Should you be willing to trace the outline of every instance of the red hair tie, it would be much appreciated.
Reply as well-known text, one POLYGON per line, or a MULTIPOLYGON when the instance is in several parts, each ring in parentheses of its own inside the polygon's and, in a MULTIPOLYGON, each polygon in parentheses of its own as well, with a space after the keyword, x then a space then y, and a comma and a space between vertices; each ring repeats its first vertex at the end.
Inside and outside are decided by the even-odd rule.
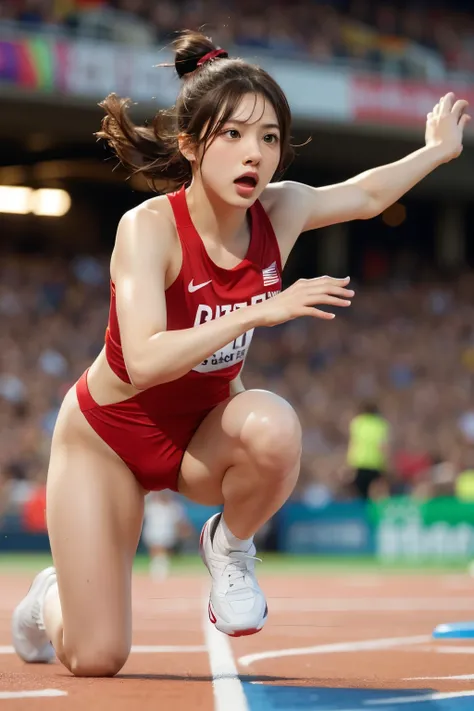
POLYGON ((198 61, 197 66, 199 67, 206 63, 215 59, 219 57, 228 57, 228 53, 222 49, 216 49, 206 54, 198 61))

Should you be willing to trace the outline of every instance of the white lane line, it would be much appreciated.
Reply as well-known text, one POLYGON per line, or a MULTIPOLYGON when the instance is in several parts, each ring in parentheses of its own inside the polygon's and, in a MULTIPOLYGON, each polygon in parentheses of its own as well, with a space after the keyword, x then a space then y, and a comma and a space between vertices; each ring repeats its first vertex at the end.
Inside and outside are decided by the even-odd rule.
POLYGON ((474 646, 435 646, 439 643, 433 643, 432 645, 419 647, 416 651, 424 651, 433 652, 437 654, 465 654, 470 655, 474 654, 474 646))
MULTIPOLYGON (((131 649, 131 653, 143 654, 176 653, 203 653, 207 651, 206 646, 202 645, 176 646, 168 645, 133 645, 131 649)), ((13 646, 0 646, 0 655, 11 655, 15 654, 13 646)))
POLYGON ((431 639, 428 635, 418 636, 390 638, 349 642, 331 643, 309 647, 272 650, 255 654, 246 655, 238 659, 239 665, 248 666, 254 662, 266 659, 270 659, 293 656, 322 654, 347 652, 370 651, 380 649, 388 649, 400 646, 425 643, 431 639))
POLYGON ((285 612, 289 610, 293 612, 362 612, 366 611, 371 613, 398 612, 419 612, 442 611, 472 611, 473 602, 471 598, 464 597, 456 598, 437 597, 425 598, 382 598, 365 597, 361 598, 331 598, 323 599, 305 598, 296 600, 281 598, 269 599, 269 608, 274 612, 285 612))
POLYGON ((213 681, 214 705, 214 711, 249 711, 249 707, 233 656, 229 638, 215 629, 208 619, 207 606, 207 598, 204 607, 203 628, 213 681))
POLYGON ((370 706, 399 704, 411 704, 435 701, 449 699, 470 697, 474 696, 474 691, 464 691, 460 692, 436 692, 423 695, 401 697, 403 696, 374 700, 363 701, 364 705, 370 706))
POLYGON ((5 699, 18 699, 29 698, 52 697, 58 697, 67 696, 67 692, 62 691, 54 689, 42 689, 44 690, 22 691, 12 691, 10 692, 6 691, 0 692, 0 700, 5 699))
MULTIPOLYGON (((399 612, 434 612, 472 611, 473 602, 471 597, 405 597, 375 598, 371 597, 351 598, 306 598, 296 599, 292 597, 269 597, 268 601, 272 614, 292 612, 292 614, 310 612, 362 612, 366 611, 372 613, 399 612)), ((172 612, 192 613, 201 609, 199 600, 178 599, 174 600, 166 599, 157 609, 147 604, 139 607, 141 613, 152 615, 155 620, 157 615, 168 616, 172 612)))
POLYGON ((403 681, 432 681, 436 680, 459 681, 463 681, 474 680, 474 674, 466 674, 468 675, 446 676, 442 676, 412 677, 404 678, 403 681))

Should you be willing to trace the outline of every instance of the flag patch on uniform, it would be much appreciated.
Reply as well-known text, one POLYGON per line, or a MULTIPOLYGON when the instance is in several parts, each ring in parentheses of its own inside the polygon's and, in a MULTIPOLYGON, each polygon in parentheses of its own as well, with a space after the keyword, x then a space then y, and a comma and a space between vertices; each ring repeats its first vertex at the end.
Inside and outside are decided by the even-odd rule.
POLYGON ((270 266, 262 270, 263 280, 263 286, 270 286, 279 283, 280 278, 275 260, 270 266))

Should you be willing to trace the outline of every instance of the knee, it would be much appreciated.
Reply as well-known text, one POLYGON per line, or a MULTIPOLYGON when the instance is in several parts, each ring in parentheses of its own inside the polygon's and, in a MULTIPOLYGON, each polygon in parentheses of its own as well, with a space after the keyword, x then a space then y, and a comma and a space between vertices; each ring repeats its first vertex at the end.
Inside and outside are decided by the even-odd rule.
POLYGON ((79 649, 70 655, 68 655, 68 666, 72 674, 77 677, 113 677, 122 669, 129 655, 129 650, 100 642, 94 646, 93 644, 84 649, 79 649))
POLYGON ((242 434, 242 439, 245 447, 258 468, 270 471, 275 475, 281 474, 285 479, 290 472, 294 471, 300 459, 302 440, 302 432, 299 420, 293 408, 281 397, 268 393, 263 403, 252 411, 247 419, 242 434))

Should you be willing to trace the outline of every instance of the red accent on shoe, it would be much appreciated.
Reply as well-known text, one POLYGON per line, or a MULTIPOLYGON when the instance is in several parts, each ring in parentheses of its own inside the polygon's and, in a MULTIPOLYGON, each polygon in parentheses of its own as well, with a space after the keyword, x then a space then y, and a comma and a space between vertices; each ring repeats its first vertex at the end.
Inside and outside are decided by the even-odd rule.
POLYGON ((254 634, 255 634, 261 631, 261 627, 260 629, 254 629, 256 628, 252 629, 238 631, 228 635, 229 636, 237 638, 238 637, 244 636, 248 636, 254 634))
POLYGON ((217 620, 213 612, 210 601, 209 600, 208 610, 209 618, 211 622, 211 623, 216 624, 217 620))

